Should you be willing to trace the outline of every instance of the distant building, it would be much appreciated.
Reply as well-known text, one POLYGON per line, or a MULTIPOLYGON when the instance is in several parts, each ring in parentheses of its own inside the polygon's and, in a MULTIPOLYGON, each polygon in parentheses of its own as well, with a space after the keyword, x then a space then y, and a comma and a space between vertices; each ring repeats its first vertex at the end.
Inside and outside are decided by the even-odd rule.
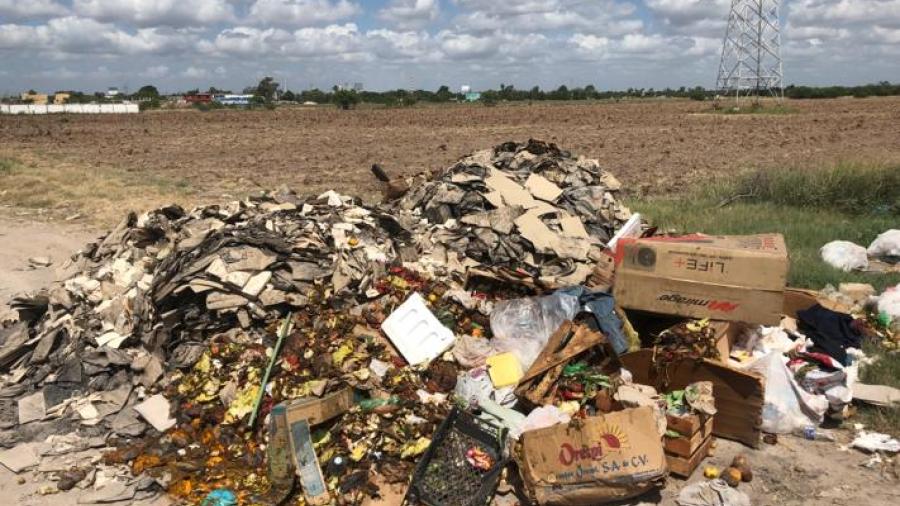
POLYGON ((35 105, 46 105, 48 102, 48 94, 26 92, 21 94, 21 100, 24 102, 28 102, 35 105))
POLYGON ((116 98, 120 96, 120 92, 117 87, 109 87, 105 94, 105 98, 109 99, 116 98))
POLYGON ((194 94, 186 94, 182 97, 184 101, 190 104, 201 103, 210 103, 213 99, 212 94, 208 93, 198 93, 194 94))
POLYGON ((53 103, 56 105, 61 105, 66 104, 69 100, 71 95, 68 93, 56 93, 54 96, 53 103))
POLYGON ((468 102, 474 102, 480 100, 481 96, 481 92, 470 92, 472 91, 465 93, 465 100, 468 102))
POLYGON ((254 95, 250 94, 224 94, 222 95, 214 95, 213 100, 223 105, 234 106, 249 106, 254 95))
POLYGON ((467 85, 461 85, 460 88, 460 93, 465 94, 470 93, 471 91, 471 86, 467 85))

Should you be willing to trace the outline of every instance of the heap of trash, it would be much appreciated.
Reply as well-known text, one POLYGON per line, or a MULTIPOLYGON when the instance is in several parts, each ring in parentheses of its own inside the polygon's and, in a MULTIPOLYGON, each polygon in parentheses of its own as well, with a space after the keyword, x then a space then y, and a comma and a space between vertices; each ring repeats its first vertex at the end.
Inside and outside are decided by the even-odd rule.
MULTIPOLYGON (((334 192, 305 197, 284 189, 228 204, 184 209, 175 205, 127 217, 112 231, 71 258, 66 279, 38 293, 19 296, 10 303, 19 315, 0 329, 0 461, 16 473, 34 469, 53 481, 41 494, 83 488, 82 503, 140 500, 163 493, 187 504, 359 504, 400 486, 409 504, 449 505, 486 504, 501 492, 541 504, 593 504, 630 497, 664 486, 669 475, 689 477, 709 453, 716 436, 759 447, 764 434, 811 434, 827 418, 847 417, 865 339, 896 340, 890 325, 868 311, 870 300, 849 311, 835 305, 833 296, 786 288, 787 251, 780 234, 741 237, 657 236, 618 200, 622 185, 595 160, 576 157, 552 144, 531 140, 524 144, 508 143, 466 157, 440 173, 389 181, 384 202, 373 206, 334 192)), ((753 478, 750 463, 738 460, 709 486, 745 501, 738 484, 753 478)), ((868 433, 859 437, 879 449, 899 443, 868 433)))

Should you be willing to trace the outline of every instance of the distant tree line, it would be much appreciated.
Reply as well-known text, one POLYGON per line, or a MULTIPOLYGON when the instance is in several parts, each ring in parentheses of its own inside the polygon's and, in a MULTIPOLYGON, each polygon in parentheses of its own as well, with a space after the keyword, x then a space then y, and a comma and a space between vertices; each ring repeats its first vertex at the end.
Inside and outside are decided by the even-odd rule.
MULTIPOLYGON (((388 106, 408 106, 418 103, 440 103, 465 100, 465 94, 453 92, 444 84, 435 91, 421 90, 356 91, 335 86, 330 90, 311 89, 301 91, 281 90, 280 85, 270 77, 265 77, 257 85, 244 88, 243 93, 254 95, 253 104, 273 107, 276 102, 332 104, 345 109, 351 108, 358 103, 378 104, 388 106)), ((660 97, 687 98, 700 101, 714 98, 717 91, 699 86, 672 88, 629 88, 625 90, 599 90, 593 85, 570 88, 564 85, 552 90, 544 90, 537 86, 527 89, 517 89, 513 85, 501 84, 498 89, 490 89, 480 92, 480 101, 488 106, 497 102, 536 101, 569 101, 650 98, 660 97)), ((861 98, 876 96, 900 96, 900 84, 883 81, 878 83, 858 86, 832 86, 818 87, 790 85, 783 89, 785 97, 796 99, 812 99, 851 96, 861 98)), ((155 86, 147 85, 132 94, 108 98, 101 92, 91 94, 68 90, 70 103, 106 102, 128 99, 139 101, 143 108, 157 108, 163 98, 155 86)), ((230 91, 210 87, 207 92, 211 94, 229 94, 230 91)), ((198 89, 187 90, 186 94, 201 93, 198 89)))
POLYGON ((900 83, 894 84, 887 81, 883 81, 876 84, 870 84, 859 86, 835 86, 819 87, 799 86, 791 85, 785 88, 784 92, 786 97, 800 99, 810 99, 833 98, 851 96, 859 98, 863 98, 875 96, 893 96, 900 95, 900 83))

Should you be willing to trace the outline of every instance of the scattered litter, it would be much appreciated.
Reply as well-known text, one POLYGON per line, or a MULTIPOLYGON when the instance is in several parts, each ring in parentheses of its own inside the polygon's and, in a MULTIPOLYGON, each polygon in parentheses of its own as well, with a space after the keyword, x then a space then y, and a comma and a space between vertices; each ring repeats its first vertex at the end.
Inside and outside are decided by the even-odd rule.
POLYGON ((143 402, 134 406, 134 410, 138 413, 159 432, 164 432, 175 425, 176 420, 170 417, 171 408, 169 403, 163 395, 158 394, 149 398, 143 402))
POLYGON ((48 267, 52 265, 52 260, 48 257, 39 256, 41 257, 32 257, 28 258, 29 265, 33 268, 43 268, 48 267))
POLYGON ((436 319, 434 315, 427 307, 423 298, 418 293, 414 293, 382 323, 382 328, 386 334, 404 357, 412 365, 417 365, 431 360, 439 356, 454 343, 454 334, 436 319))
POLYGON ((851 443, 852 447, 868 452, 880 452, 895 453, 900 452, 900 441, 886 434, 861 430, 851 443))
MULTIPOLYGON (((68 279, 10 301, 19 318, 0 322, 0 428, 4 428, 0 463, 14 471, 29 469, 54 476, 41 495, 82 488, 81 504, 140 500, 164 492, 177 502, 210 506, 293 503, 359 505, 379 496, 384 485, 407 486, 407 497, 433 504, 488 504, 498 490, 506 504, 522 492, 540 504, 578 501, 596 503, 634 496, 664 485, 666 473, 689 477, 710 453, 715 435, 759 446, 763 428, 823 440, 822 417, 843 415, 852 397, 888 404, 896 392, 855 386, 864 338, 895 342, 888 333, 898 318, 896 288, 877 296, 869 285, 843 285, 815 307, 815 297, 789 301, 784 287, 788 253, 780 235, 659 237, 618 200, 624 185, 593 160, 574 156, 550 143, 532 140, 473 153, 442 171, 393 180, 378 168, 387 187, 387 200, 374 206, 332 191, 305 197, 283 189, 228 203, 185 209, 172 205, 141 214, 129 213, 114 229, 72 257, 68 279), (697 297, 634 288, 654 277, 703 289, 697 297), (776 325, 785 311, 798 319, 765 329, 744 329, 743 321, 776 325), (506 475, 509 456, 517 460, 521 481, 506 475), (627 313, 647 302, 663 314, 627 313), (732 368, 732 355, 760 374, 732 368), (745 330, 752 336, 737 346, 735 340, 745 330)), ((679 497, 679 504, 747 504, 746 497, 719 480, 679 497)), ((737 459, 719 475, 735 486, 754 477, 748 462, 737 459)), ((896 452, 896 440, 861 432, 853 446, 896 452)), ((875 247, 883 264, 893 260, 889 233, 875 247)), ((29 264, 46 267, 52 262, 34 257, 29 264)))
POLYGON ((723 479, 715 479, 708 481, 703 481, 694 483, 683 488, 679 493, 676 499, 677 504, 681 506, 750 506, 751 503, 749 497, 745 493, 730 486, 723 479))

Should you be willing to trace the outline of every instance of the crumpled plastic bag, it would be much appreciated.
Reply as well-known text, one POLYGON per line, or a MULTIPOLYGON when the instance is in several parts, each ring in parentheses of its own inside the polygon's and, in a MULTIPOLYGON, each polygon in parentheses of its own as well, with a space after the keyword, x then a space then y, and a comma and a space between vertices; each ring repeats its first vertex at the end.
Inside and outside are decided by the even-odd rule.
POLYGON ((459 364, 466 368, 474 368, 484 366, 488 357, 498 354, 492 340, 480 337, 465 334, 458 337, 451 351, 454 357, 459 364))
POLYGON ((541 406, 536 408, 529 413, 524 422, 516 432, 510 432, 510 437, 517 440, 521 434, 527 431, 548 427, 562 423, 569 423, 572 416, 556 407, 558 406, 550 405, 548 406, 541 406))
POLYGON ((687 486, 681 490, 676 499, 677 504, 681 506, 750 506, 750 499, 745 493, 735 488, 730 487, 723 479, 716 479, 709 481, 697 482, 687 486))
POLYGON ((880 258, 889 256, 900 257, 900 229, 891 229, 879 235, 870 245, 867 250, 869 256, 880 258))
POLYGON ((546 345, 550 337, 564 321, 574 319, 579 310, 578 297, 557 292, 547 296, 507 300, 496 303, 490 317, 491 330, 494 335, 492 343, 497 352, 513 352, 521 362, 524 371, 528 370, 546 345))
POLYGON ((864 270, 868 268, 868 258, 866 249, 854 243, 847 241, 833 241, 826 244, 820 249, 820 253, 823 260, 831 266, 846 272, 854 270, 864 270))
POLYGON ((761 430, 765 432, 779 434, 788 434, 811 424, 817 426, 822 422, 829 405, 828 399, 823 395, 813 395, 802 389, 794 379, 784 360, 783 355, 778 352, 771 352, 743 368, 762 375, 766 378, 761 430))
POLYGON ((855 439, 851 442, 851 446, 868 452, 885 451, 883 452, 894 453, 900 452, 900 442, 889 435, 875 432, 860 431, 855 439))

